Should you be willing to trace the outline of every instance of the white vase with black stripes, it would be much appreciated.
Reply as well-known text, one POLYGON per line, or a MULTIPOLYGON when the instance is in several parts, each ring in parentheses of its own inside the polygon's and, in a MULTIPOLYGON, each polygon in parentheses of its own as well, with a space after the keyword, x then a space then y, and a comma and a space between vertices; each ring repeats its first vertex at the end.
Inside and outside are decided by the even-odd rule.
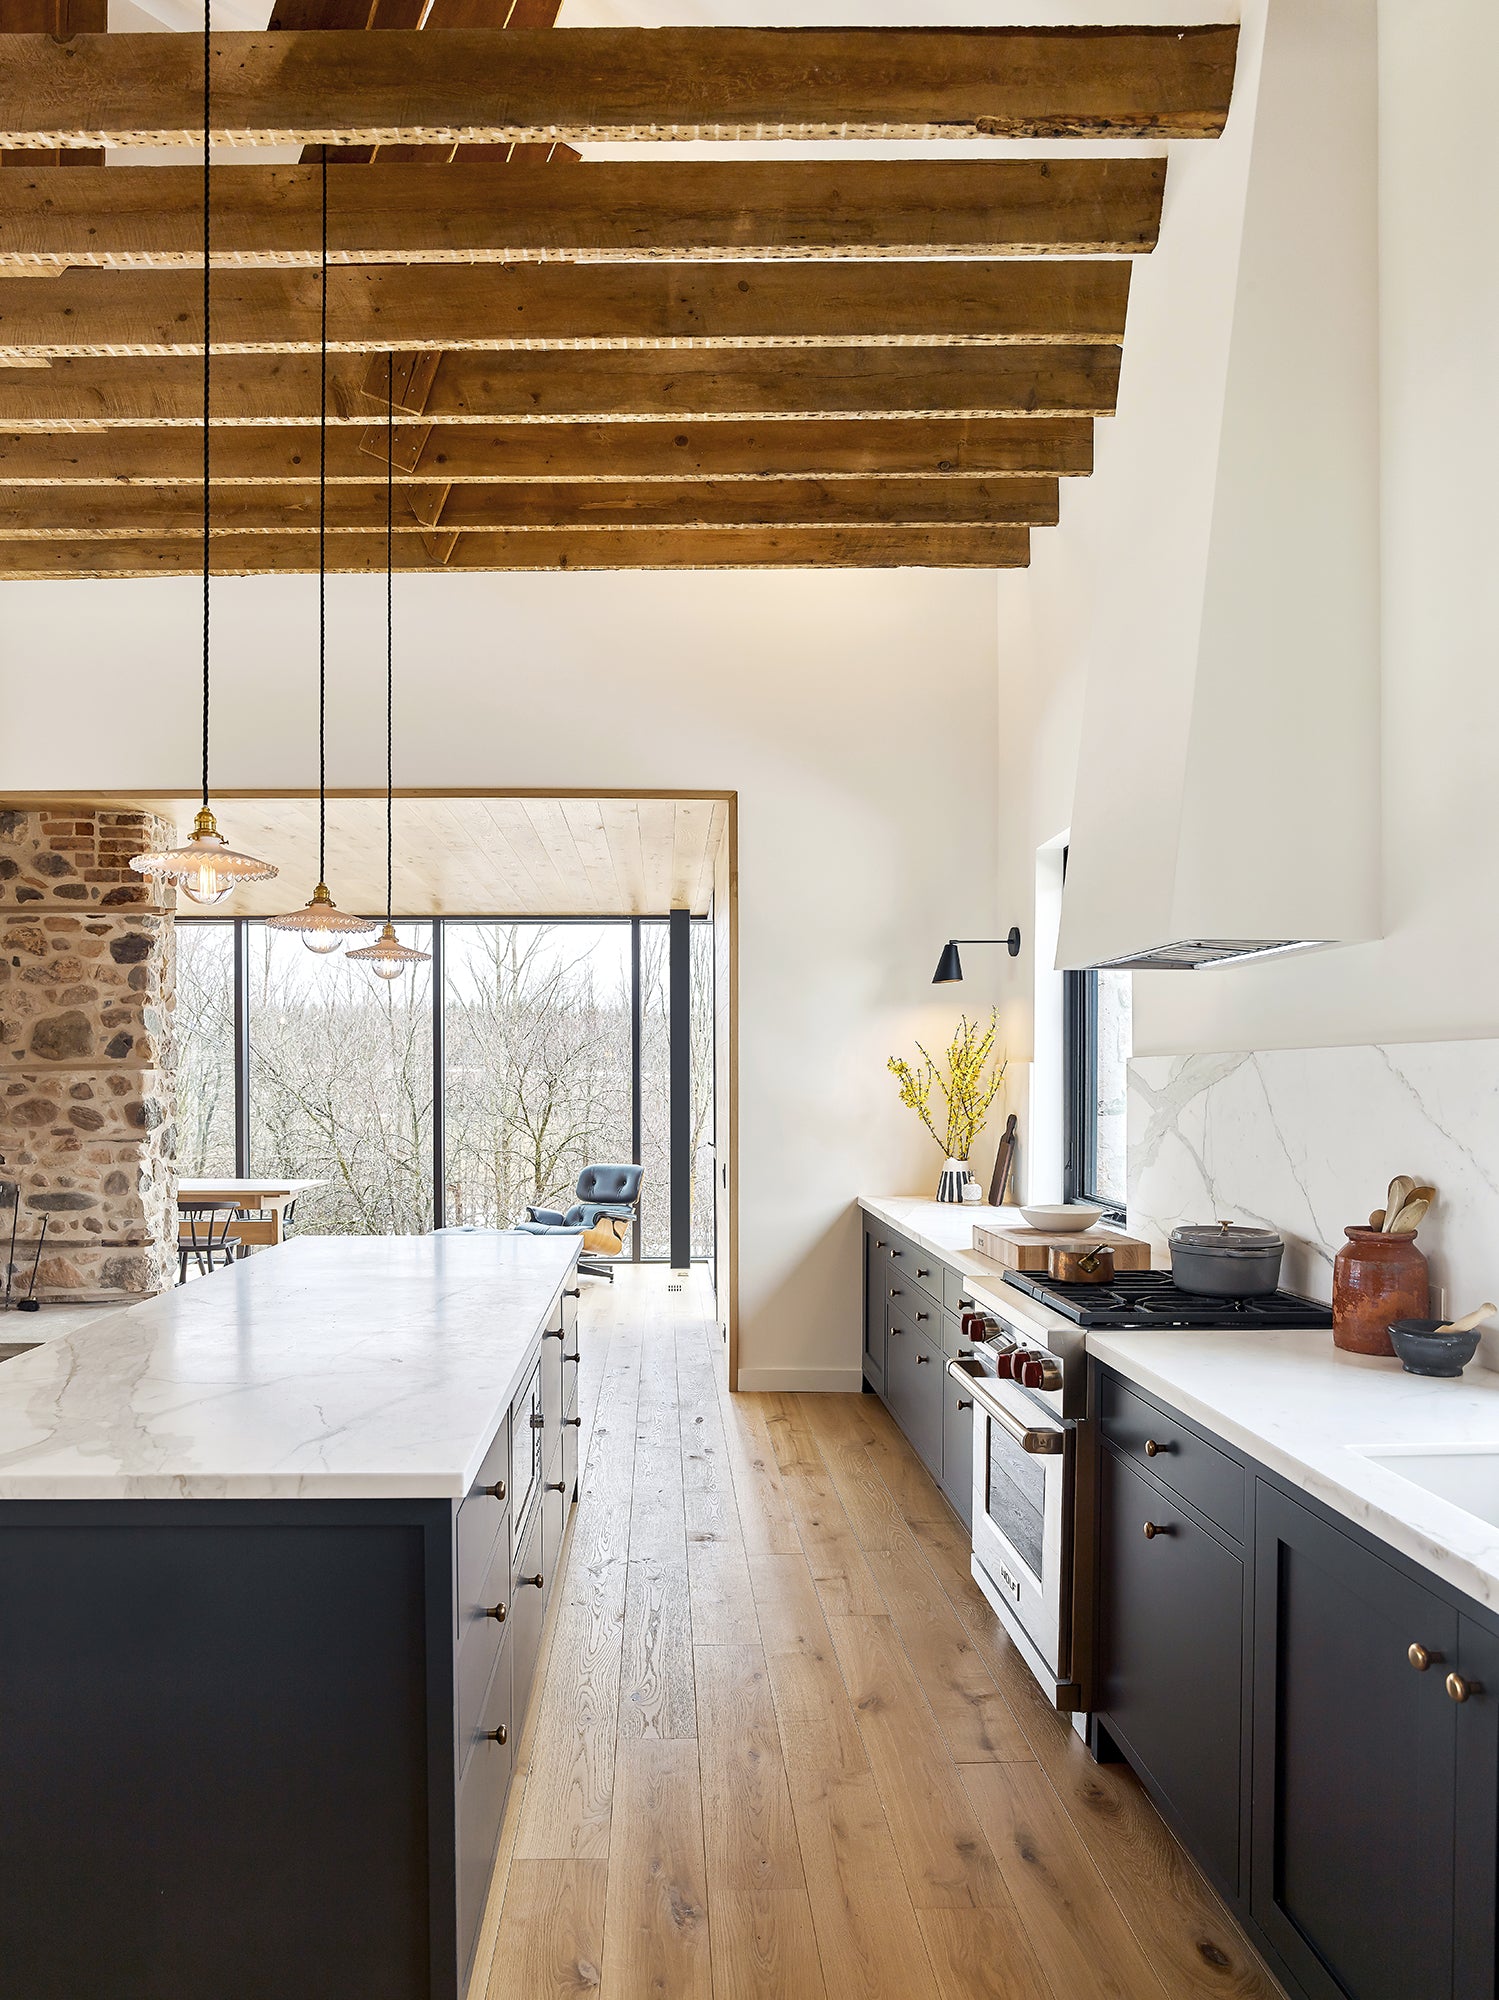
POLYGON ((944 1203, 962 1203, 964 1186, 971 1178, 967 1162, 950 1156, 946 1161, 942 1170, 937 1191, 937 1201, 944 1203))

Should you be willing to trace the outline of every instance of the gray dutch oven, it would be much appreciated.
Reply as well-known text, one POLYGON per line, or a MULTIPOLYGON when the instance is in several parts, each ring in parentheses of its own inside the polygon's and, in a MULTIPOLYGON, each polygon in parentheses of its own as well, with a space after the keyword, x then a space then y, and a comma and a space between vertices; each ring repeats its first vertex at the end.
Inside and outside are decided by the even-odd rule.
POLYGON ((1183 1291, 1208 1296, 1243 1298, 1273 1294, 1277 1289, 1284 1248, 1282 1236, 1274 1230, 1222 1221, 1211 1224, 1179 1226, 1169 1238, 1173 1281, 1183 1291))

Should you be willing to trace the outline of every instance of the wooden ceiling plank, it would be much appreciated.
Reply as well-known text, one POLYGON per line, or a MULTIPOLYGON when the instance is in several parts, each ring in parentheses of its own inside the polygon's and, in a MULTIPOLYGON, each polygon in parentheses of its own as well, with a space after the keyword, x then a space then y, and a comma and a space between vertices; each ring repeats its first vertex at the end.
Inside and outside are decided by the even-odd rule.
MULTIPOLYGON (((1126 255, 1149 251, 1157 239, 1166 161, 1158 158, 735 162, 584 162, 565 175, 538 165, 459 161, 452 165, 386 164, 329 167, 330 260, 357 264, 788 259, 1126 255)), ((0 168, 0 269, 25 262, 202 268, 201 172, 193 167, 108 167, 83 183, 40 163, 0 168)), ((227 164, 214 170, 214 266, 319 265, 321 179, 315 166, 227 164)))
MULTIPOLYGON (((757 481, 552 484, 413 488, 447 505, 413 514, 401 507, 394 518, 398 535, 424 529, 545 531, 560 528, 748 528, 797 524, 831 526, 1054 525, 1059 515, 1056 480, 936 480, 757 481)), ((186 486, 158 490, 64 487, 0 492, 0 537, 134 537, 148 539, 201 531, 200 495, 186 486)), ((316 485, 220 488, 214 511, 215 533, 317 534, 320 502, 316 485)), ((385 534, 386 500, 382 485, 331 488, 326 524, 330 534, 385 534)))
POLYGON ((701 915, 706 909, 699 895, 702 871, 711 833, 714 801, 706 800, 679 800, 672 803, 672 845, 667 907, 685 907, 701 915))
POLYGON ((559 883, 559 899, 552 914, 581 915, 594 914, 600 907, 589 872, 558 799, 527 798, 517 801, 536 840, 549 858, 559 883))
MULTIPOLYGON (((760 422, 639 422, 445 427, 413 466, 397 452, 397 467, 407 480, 442 487, 469 482, 523 483, 538 480, 584 484, 613 479, 674 484, 684 480, 1016 478, 1085 476, 1092 468, 1092 425, 1088 419, 952 419, 940 417, 760 422)), ((37 485, 186 486, 196 490, 201 479, 201 442, 190 428, 0 434, 0 485, 20 488, 37 485)), ((222 428, 214 439, 213 470, 216 484, 315 484, 319 470, 315 436, 302 427, 222 428)), ((376 427, 380 452, 368 457, 352 431, 335 428, 327 440, 330 481, 384 484, 383 428, 376 427)))
MULTIPOLYGON (((756 531, 575 530, 517 534, 471 532, 461 536, 448 568, 486 571, 879 567, 1024 567, 1030 555, 1027 528, 966 528, 918 529, 775 528, 756 531)), ((163 540, 0 540, 0 582, 65 577, 131 577, 190 574, 201 571, 201 544, 186 536, 163 540)), ((317 569, 314 538, 247 535, 214 540, 213 574, 309 574, 317 569)), ((378 537, 341 536, 328 544, 328 569, 336 573, 378 574, 384 570, 385 549, 378 537)), ((402 572, 445 567, 430 560, 415 536, 398 540, 395 559, 402 572)))
POLYGON ((603 909, 613 909, 614 872, 599 801, 592 799, 563 798, 555 802, 577 853, 596 907, 603 909))
MULTIPOLYGON (((865 417, 885 415, 1014 416, 1099 416, 1113 413, 1120 357, 1115 347, 1034 347, 859 347, 834 350, 591 350, 547 355, 450 353, 441 366, 424 417, 437 425, 639 417, 661 419, 865 417)), ((0 431, 201 424, 202 366, 192 356, 63 359, 42 370, 0 370, 0 431)), ((225 356, 213 372, 213 412, 215 424, 316 424, 320 376, 316 356, 225 356)), ((333 356, 328 369, 329 424, 368 426, 370 405, 362 392, 364 358, 333 356)))
POLYGON ((644 909, 663 913, 673 907, 676 900, 678 814, 680 801, 642 798, 638 803, 640 831, 644 909))
MULTIPOLYGON (((547 141, 910 139, 985 137, 1197 138, 1221 132, 1231 96, 1238 28, 1214 26, 1103 29, 582 29, 564 33, 298 31, 220 34, 213 42, 216 139, 241 144, 547 141)), ((59 43, 45 35, 11 35, 0 50, 0 146, 202 144, 202 63, 197 37, 105 33, 59 43)))
POLYGON ((647 892, 638 801, 631 799, 606 798, 600 801, 601 814, 615 875, 616 891, 622 907, 634 914, 654 914, 647 892))
MULTIPOLYGON (((1130 266, 1124 261, 967 260, 943 264, 563 265, 456 267, 345 267, 329 275, 329 350, 377 355, 365 392, 386 404, 386 355, 393 348, 496 351, 884 344, 1119 345, 1123 339, 1130 266)), ((49 278, 0 278, 0 363, 19 357, 201 355, 201 275, 186 272, 86 270, 49 278)), ((214 294, 214 354, 317 353, 320 342, 320 299, 315 271, 236 271, 219 277, 214 294)), ((417 413, 403 390, 400 409, 425 415, 431 385, 417 413)))

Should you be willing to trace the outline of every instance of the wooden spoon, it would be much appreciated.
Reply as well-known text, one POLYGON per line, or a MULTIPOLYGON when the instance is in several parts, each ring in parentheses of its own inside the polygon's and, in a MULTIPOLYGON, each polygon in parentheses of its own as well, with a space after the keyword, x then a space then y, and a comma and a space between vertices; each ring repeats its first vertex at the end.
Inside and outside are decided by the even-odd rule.
POLYGON ((1393 1232, 1395 1218, 1410 1197, 1416 1184, 1413 1177, 1398 1174, 1391 1182, 1388 1188, 1384 1228, 1386 1232, 1393 1232))
POLYGON ((1369 1218, 1369 1228, 1383 1233, 1387 1210, 1382 1207, 1371 1211, 1369 1218))
POLYGON ((1460 1333, 1472 1330, 1484 1320, 1499 1310, 1493 1302, 1487 1302, 1459 1319, 1444 1322, 1435 1329, 1435 1333, 1460 1333))
POLYGON ((1405 1202, 1392 1220, 1387 1220, 1384 1233, 1414 1233, 1431 1205, 1427 1199, 1414 1198, 1405 1202))

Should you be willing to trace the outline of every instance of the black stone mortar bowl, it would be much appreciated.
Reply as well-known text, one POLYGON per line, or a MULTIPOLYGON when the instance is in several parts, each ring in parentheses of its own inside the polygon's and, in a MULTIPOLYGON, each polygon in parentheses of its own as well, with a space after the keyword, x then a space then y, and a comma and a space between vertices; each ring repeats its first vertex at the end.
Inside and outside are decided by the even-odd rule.
POLYGON ((1439 1333, 1440 1320, 1411 1318, 1395 1321, 1388 1329, 1391 1341, 1406 1371, 1422 1376, 1458 1377, 1474 1355, 1480 1338, 1480 1329, 1439 1333))

